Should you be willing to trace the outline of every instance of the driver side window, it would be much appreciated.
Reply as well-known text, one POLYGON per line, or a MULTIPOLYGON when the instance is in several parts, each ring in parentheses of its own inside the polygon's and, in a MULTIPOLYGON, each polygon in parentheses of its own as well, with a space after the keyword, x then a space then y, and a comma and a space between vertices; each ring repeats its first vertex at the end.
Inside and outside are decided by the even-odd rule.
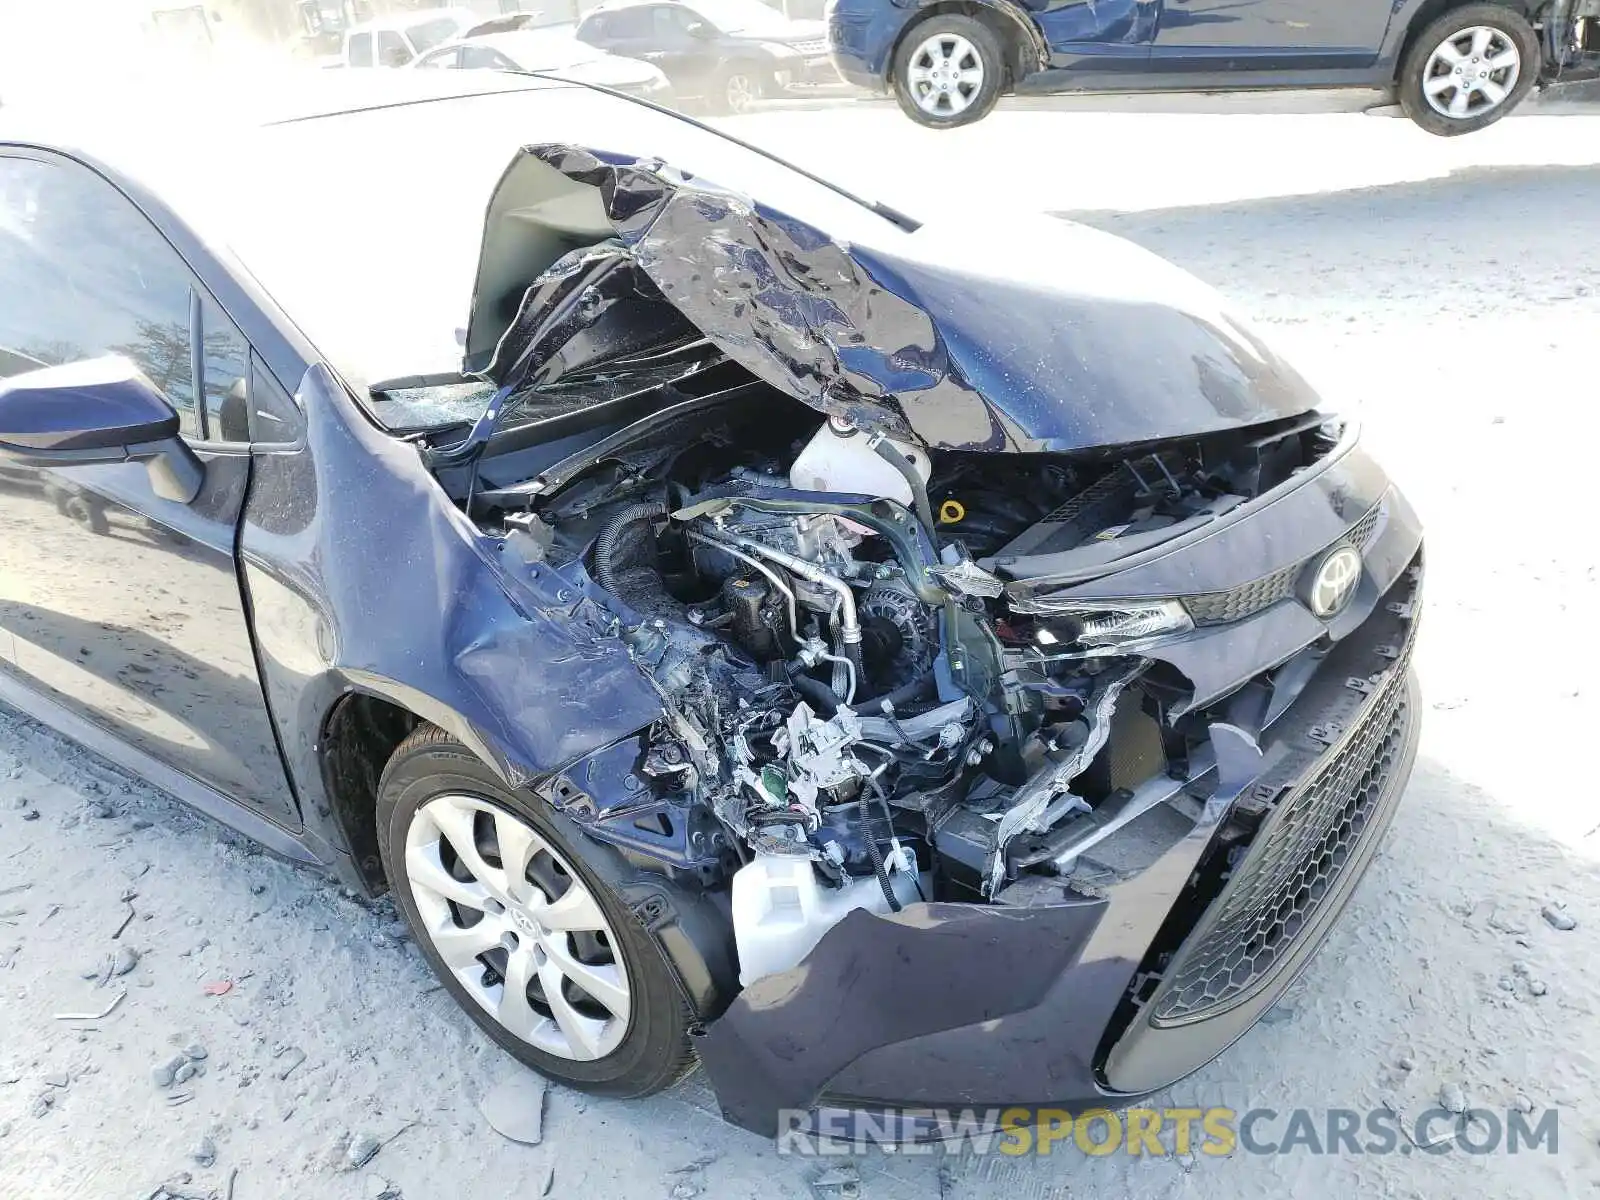
POLYGON ((178 411, 184 436, 197 439, 204 435, 197 397, 192 284, 188 269, 171 245, 120 192, 85 168, 27 158, 0 157, 0 376, 112 355, 130 358, 178 411))
POLYGON ((658 6, 654 10, 655 35, 660 39, 676 42, 686 38, 691 25, 701 23, 697 17, 676 6, 658 6))

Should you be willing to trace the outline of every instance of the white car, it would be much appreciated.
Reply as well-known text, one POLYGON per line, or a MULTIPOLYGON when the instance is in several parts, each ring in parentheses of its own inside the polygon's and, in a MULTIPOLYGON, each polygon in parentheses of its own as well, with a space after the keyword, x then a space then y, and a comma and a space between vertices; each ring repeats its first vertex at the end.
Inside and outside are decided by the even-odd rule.
POLYGON ((465 8, 434 8, 421 10, 352 26, 345 35, 340 65, 348 67, 405 67, 436 47, 460 37, 473 27, 482 24, 482 18, 465 8))
POLYGON ((551 74, 575 82, 596 85, 659 102, 667 98, 671 88, 665 75, 657 67, 639 59, 611 54, 575 40, 568 29, 517 30, 505 33, 468 37, 442 46, 421 56, 412 66, 421 69, 483 69, 551 74))

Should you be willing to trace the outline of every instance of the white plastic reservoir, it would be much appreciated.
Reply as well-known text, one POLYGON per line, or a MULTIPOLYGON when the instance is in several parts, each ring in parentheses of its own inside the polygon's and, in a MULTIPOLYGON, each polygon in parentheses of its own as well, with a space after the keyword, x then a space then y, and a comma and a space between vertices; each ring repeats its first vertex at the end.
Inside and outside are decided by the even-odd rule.
MULTIPOLYGON (((792 488, 805 491, 851 493, 895 500, 908 507, 913 504, 912 490, 903 475, 868 446, 869 435, 860 431, 841 436, 830 423, 825 421, 791 464, 790 483, 792 488)), ((931 465, 926 453, 902 442, 885 439, 909 460, 925 484, 931 473, 931 465)))
MULTIPOLYGON (((825 932, 855 908, 886 914, 890 909, 876 876, 855 880, 839 888, 827 886, 818 877, 808 858, 759 854, 733 875, 731 903, 742 987, 762 977, 794 967, 813 949, 825 932)), ((896 870, 889 875, 890 885, 901 905, 919 900, 913 875, 896 870)))

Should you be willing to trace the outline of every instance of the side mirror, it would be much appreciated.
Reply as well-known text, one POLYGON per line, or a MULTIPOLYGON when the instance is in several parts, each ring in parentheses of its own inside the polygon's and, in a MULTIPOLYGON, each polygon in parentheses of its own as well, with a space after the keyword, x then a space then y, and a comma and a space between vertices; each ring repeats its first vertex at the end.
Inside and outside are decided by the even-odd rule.
POLYGON ((179 435, 180 418, 166 399, 129 359, 112 356, 26 372, 0 381, 0 455, 34 464, 63 466, 132 461, 145 461, 155 493, 165 499, 188 504, 199 494, 205 467, 179 435))

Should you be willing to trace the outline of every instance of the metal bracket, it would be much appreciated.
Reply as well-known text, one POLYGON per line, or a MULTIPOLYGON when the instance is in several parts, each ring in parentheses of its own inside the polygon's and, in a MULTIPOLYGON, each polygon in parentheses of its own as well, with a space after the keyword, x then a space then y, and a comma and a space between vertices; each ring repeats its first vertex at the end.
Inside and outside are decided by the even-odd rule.
POLYGON ((1307 732, 1308 738, 1324 747, 1330 747, 1338 741, 1343 732, 1343 727, 1335 721, 1312 726, 1307 732))

